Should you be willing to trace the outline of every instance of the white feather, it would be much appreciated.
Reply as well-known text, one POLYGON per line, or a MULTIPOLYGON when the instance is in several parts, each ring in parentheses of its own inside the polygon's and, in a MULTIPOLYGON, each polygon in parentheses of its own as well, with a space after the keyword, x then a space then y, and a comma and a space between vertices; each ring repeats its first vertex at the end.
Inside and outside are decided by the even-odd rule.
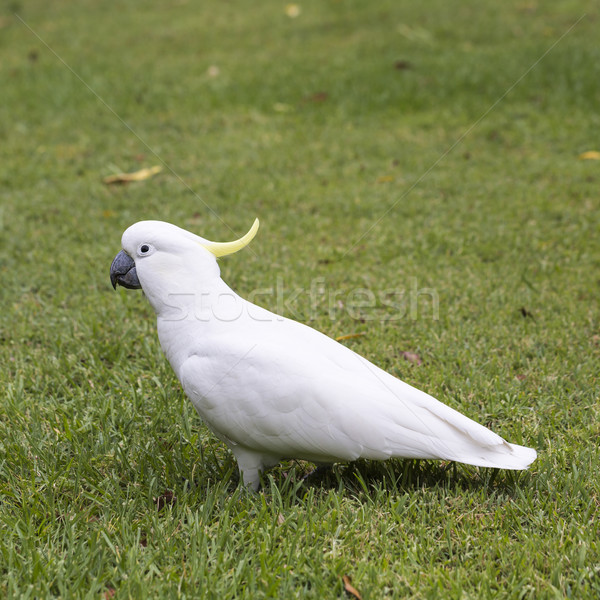
POLYGON ((160 344, 190 400, 210 429, 234 451, 244 483, 257 489, 260 472, 285 458, 299 458, 322 463, 365 458, 383 460, 393 457, 447 459, 480 466, 513 469, 526 469, 536 457, 535 450, 506 442, 501 437, 425 393, 397 379, 344 346, 313 329, 260 308, 242 299, 222 281, 215 258, 201 245, 205 240, 169 224, 153 221, 134 224, 123 234, 123 249, 134 259, 141 286, 156 311, 160 344), (137 256, 139 244, 153 244, 152 256, 137 256))

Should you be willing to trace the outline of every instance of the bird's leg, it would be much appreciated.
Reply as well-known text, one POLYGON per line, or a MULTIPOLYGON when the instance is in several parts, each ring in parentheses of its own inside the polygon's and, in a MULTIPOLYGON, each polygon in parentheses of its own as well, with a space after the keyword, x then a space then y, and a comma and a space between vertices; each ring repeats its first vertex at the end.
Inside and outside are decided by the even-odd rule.
POLYGON ((244 485, 252 491, 257 492, 260 488, 260 473, 262 472, 257 469, 249 469, 243 470, 239 466, 240 477, 244 485))
POLYGON ((235 446, 231 448, 237 461, 241 479, 244 485, 253 491, 258 491, 260 487, 260 476, 263 471, 275 465, 279 460, 269 456, 239 446, 235 446))

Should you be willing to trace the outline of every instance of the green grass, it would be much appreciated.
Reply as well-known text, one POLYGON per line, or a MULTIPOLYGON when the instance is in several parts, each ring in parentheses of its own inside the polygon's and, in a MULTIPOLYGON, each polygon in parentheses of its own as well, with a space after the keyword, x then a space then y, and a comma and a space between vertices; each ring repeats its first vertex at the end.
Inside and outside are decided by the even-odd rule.
POLYGON ((8 598, 84 597, 97 598, 342 598, 345 573, 365 598, 591 598, 600 595, 599 466, 600 253, 599 162, 578 160, 580 152, 600 149, 600 60, 598 6, 584 2, 418 2, 338 0, 302 2, 299 18, 286 17, 283 2, 144 2, 17 2, 3 2, 0 23, 0 277, 0 596, 8 598), (529 472, 517 474, 442 463, 400 461, 339 465, 324 479, 301 483, 309 465, 286 463, 268 473, 262 493, 253 495, 238 487, 236 462, 200 422, 160 352, 151 310, 141 294, 111 289, 107 271, 124 229, 137 220, 155 218, 176 223, 211 239, 226 240, 245 231, 257 215, 263 224, 251 250, 222 261, 223 278, 246 297, 257 290, 282 289, 259 297, 263 305, 305 321, 332 336, 366 333, 343 343, 515 442, 535 446, 540 455, 529 472), (364 287, 380 299, 386 290, 409 291, 412 286, 436 290, 440 319, 433 319, 427 296, 401 319, 391 306, 351 307, 354 290, 364 287), (114 188, 101 183, 105 175, 164 163, 163 173, 145 182, 114 188), (403 350, 420 354, 421 366, 402 359, 403 350), (325 295, 308 293, 319 277, 325 295))

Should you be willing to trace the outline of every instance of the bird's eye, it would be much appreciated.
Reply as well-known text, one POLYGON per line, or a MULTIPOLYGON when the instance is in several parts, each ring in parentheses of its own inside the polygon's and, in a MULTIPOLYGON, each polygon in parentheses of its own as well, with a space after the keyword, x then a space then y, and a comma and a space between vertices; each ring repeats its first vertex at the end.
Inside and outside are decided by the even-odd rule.
POLYGON ((139 246, 137 252, 139 257, 143 256, 147 256, 153 253, 155 248, 150 244, 148 244, 144 243, 139 246))

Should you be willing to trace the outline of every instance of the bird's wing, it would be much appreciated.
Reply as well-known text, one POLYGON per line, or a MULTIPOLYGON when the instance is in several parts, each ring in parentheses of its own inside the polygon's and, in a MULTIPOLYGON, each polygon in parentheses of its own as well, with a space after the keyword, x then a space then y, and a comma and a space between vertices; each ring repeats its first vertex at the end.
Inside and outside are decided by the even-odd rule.
POLYGON ((179 372, 183 387, 201 415, 213 430, 234 443, 276 456, 303 458, 316 461, 351 460, 361 457, 383 459, 395 456, 418 458, 442 458, 491 466, 485 455, 489 448, 511 447, 502 438, 438 401, 381 370, 347 348, 309 328, 293 322, 287 322, 287 326, 240 342, 240 335, 226 334, 207 338, 183 364, 179 372))
POLYGON ((188 358, 180 370, 181 384, 201 415, 215 432, 234 443, 281 457, 352 460, 361 455, 360 443, 341 431, 339 422, 344 412, 340 386, 330 377, 324 377, 324 365, 320 365, 293 350, 279 347, 269 342, 241 343, 236 339, 222 337, 210 343, 211 353, 198 352, 188 358))

